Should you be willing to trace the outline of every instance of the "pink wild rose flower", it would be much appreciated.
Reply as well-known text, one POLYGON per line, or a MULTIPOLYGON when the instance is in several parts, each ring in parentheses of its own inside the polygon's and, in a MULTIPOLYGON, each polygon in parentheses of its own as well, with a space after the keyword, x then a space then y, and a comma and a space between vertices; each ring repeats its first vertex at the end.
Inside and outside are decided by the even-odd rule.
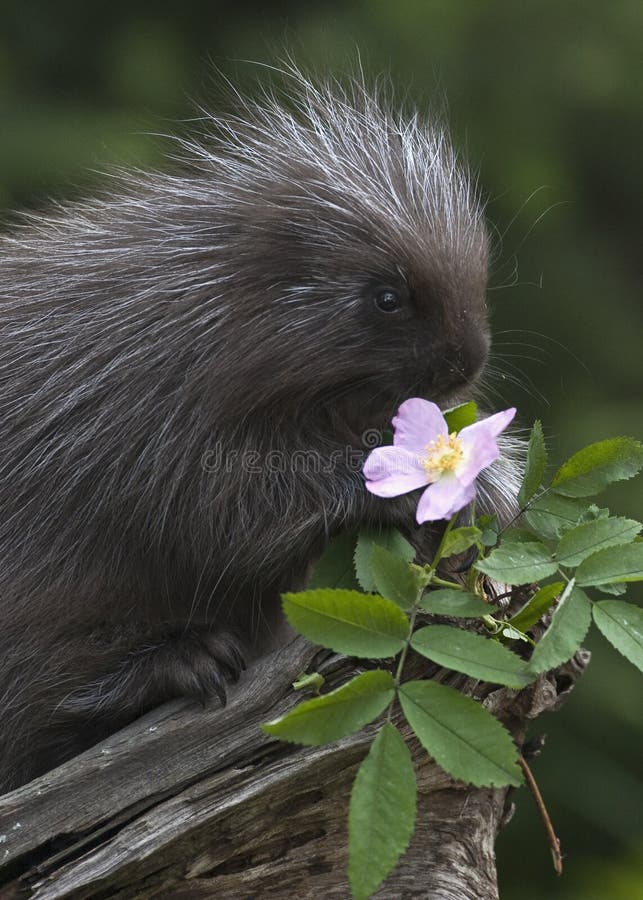
POLYGON ((427 486, 419 500, 416 516, 418 523, 449 518, 473 500, 476 492, 475 480, 479 473, 497 459, 500 454, 496 439, 512 420, 516 412, 515 407, 505 410, 450 434, 444 416, 436 404, 420 398, 411 398, 402 403, 393 419, 394 441, 392 446, 378 447, 369 454, 363 470, 368 490, 379 497, 393 497, 427 486))

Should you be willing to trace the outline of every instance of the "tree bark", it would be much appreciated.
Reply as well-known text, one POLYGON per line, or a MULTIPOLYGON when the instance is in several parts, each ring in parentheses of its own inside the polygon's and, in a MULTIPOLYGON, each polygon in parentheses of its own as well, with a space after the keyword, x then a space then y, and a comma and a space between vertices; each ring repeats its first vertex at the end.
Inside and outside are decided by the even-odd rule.
MULTIPOLYGON (((241 682, 230 690, 227 706, 198 707, 179 701, 161 707, 77 758, 0 799, 0 899, 13 898, 243 898, 349 898, 346 876, 347 812, 351 783, 372 738, 372 728, 327 747, 303 748, 275 741, 262 734, 259 724, 282 714, 300 700, 289 685, 301 671, 321 670, 331 688, 355 674, 355 661, 317 650, 299 637, 256 663, 241 682)), ((509 789, 478 789, 453 782, 411 738, 420 791, 416 834, 400 865, 375 896, 379 898, 429 898, 439 900, 495 900, 498 895, 493 844, 511 809, 509 789)), ((571 662, 520 692, 496 689, 434 667, 422 672, 480 698, 509 727, 521 747, 528 721, 559 707, 587 663, 589 655, 581 650, 571 662)))

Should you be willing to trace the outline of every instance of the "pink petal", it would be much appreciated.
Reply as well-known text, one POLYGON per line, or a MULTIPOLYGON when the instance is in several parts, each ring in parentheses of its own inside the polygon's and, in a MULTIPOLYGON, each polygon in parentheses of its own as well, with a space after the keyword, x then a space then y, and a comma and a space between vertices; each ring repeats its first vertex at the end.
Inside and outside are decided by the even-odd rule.
POLYGON ((427 484, 427 474, 417 454, 401 447, 387 446, 374 449, 369 455, 363 467, 363 473, 366 479, 366 487, 373 494, 383 497, 392 497, 400 495, 427 484))
POLYGON ((470 434, 475 435, 484 432, 496 437, 508 426, 513 419, 516 413, 516 408, 509 408, 472 424, 463 428, 459 434, 460 438, 470 434))
POLYGON ((511 408, 482 420, 464 428, 459 434, 464 451, 464 460, 457 470, 457 477, 464 484, 471 484, 482 469, 486 468, 501 455, 496 440, 497 436, 504 430, 514 417, 516 412, 515 408, 511 408))
POLYGON ((435 440, 439 435, 447 435, 448 431, 445 420, 438 406, 432 402, 419 398, 410 398, 400 405, 396 416, 391 420, 395 430, 394 435, 394 445, 416 452, 423 453, 428 443, 435 440))
POLYGON ((475 484, 462 485, 454 476, 447 476, 430 485, 421 496, 416 513, 416 519, 419 524, 425 522, 451 518, 453 514, 463 508, 474 499, 476 491, 475 484))
POLYGON ((482 470, 499 458, 500 453, 495 436, 483 433, 478 435, 473 439, 462 439, 464 458, 461 464, 456 468, 456 474, 459 481, 465 485, 471 484, 482 470))

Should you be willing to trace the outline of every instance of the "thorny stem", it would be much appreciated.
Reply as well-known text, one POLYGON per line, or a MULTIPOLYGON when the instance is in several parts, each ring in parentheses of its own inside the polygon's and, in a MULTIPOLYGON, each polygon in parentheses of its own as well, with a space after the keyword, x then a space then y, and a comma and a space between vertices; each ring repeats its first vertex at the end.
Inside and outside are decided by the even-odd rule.
POLYGON ((552 855, 554 869, 558 875, 561 875, 563 870, 563 860, 560 847, 560 842, 556 834, 541 793, 532 772, 522 755, 518 755, 518 762, 523 772, 528 787, 532 795, 545 829, 548 839, 552 855))

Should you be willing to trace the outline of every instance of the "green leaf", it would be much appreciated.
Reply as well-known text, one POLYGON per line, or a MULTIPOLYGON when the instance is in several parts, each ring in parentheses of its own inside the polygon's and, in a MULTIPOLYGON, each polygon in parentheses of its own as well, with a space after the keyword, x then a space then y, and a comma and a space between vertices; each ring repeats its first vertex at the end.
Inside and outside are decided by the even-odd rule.
POLYGON ((595 504, 590 504, 590 506, 585 509, 579 520, 579 524, 600 519, 607 518, 609 515, 609 508, 600 508, 595 504))
POLYGON ((502 542, 504 546, 514 543, 533 543, 536 539, 532 530, 522 527, 512 527, 504 532, 502 536, 502 542))
POLYGON ((456 779, 479 786, 486 785, 500 786, 520 784, 522 779, 516 760, 517 750, 510 735, 497 719, 478 703, 447 686, 431 681, 412 681, 402 685, 399 690, 400 701, 406 718, 423 746, 442 768, 456 779))
POLYGON ((596 519, 574 527, 566 532, 562 537, 556 550, 555 555, 561 565, 568 567, 576 566, 593 553, 604 548, 631 543, 641 529, 641 525, 636 521, 620 517, 596 519))
POLYGON ((330 541, 314 568, 308 584, 308 589, 339 588, 353 590, 359 590, 359 585, 355 576, 353 560, 357 538, 355 533, 345 532, 338 535, 330 541))
POLYGON ((577 583, 582 586, 587 586, 643 580, 643 543, 636 542, 623 547, 614 547, 599 551, 586 558, 579 566, 576 571, 577 583))
POLYGON ((468 617, 475 618, 490 614, 496 611, 497 607, 492 606, 474 594, 454 589, 440 589, 427 592, 423 595, 420 605, 422 609, 431 614, 459 617, 468 617))
POLYGON ((499 527, 498 519, 496 515, 485 515, 478 517, 477 524, 481 531, 481 543, 485 546, 493 546, 497 543, 499 527))
POLYGON ((503 637, 512 640, 520 640, 529 643, 533 645, 534 643, 529 637, 529 636, 519 630, 508 624, 506 624, 502 629, 501 633, 503 637))
POLYGON ((643 672, 643 609, 630 603, 619 601, 608 600, 595 603, 593 607, 593 615, 594 621, 602 633, 619 652, 643 672))
POLYGON ((538 542, 526 543, 510 543, 504 543, 490 554, 487 558, 476 563, 474 568, 488 575, 494 579, 512 585, 518 585, 540 580, 556 572, 557 564, 552 561, 550 552, 546 546, 538 542))
POLYGON ((518 496, 518 504, 522 507, 536 493, 542 482, 547 464, 547 454, 541 422, 536 419, 532 429, 528 446, 526 470, 518 496))
POLYGON ((627 583, 621 583, 616 584, 610 583, 605 583, 607 584, 596 585, 595 588, 601 593, 613 596, 623 596, 627 591, 627 583))
POLYGON ((521 610, 509 620, 508 624, 514 628, 524 633, 530 630, 542 617, 550 607, 556 598, 560 595, 564 588, 564 582, 559 581, 541 587, 521 610))
POLYGON ((515 688, 524 687, 533 680, 534 676, 528 672, 525 663, 516 655, 495 640, 458 628, 442 625, 431 625, 415 631, 411 639, 411 646, 419 653, 438 664, 494 684, 500 684, 515 688))
POLYGON ((582 502, 550 493, 533 503, 533 504, 523 517, 528 526, 532 529, 542 538, 546 540, 556 540, 569 528, 577 524, 586 510, 586 505, 582 502))
POLYGON ((566 496, 575 497, 583 497, 593 495, 599 492, 612 482, 631 478, 638 473, 643 466, 643 445, 631 438, 621 437, 601 441, 585 447, 565 462, 554 476, 551 486, 553 490, 566 496))
POLYGON ((535 673, 542 672, 555 668, 570 659, 581 645, 587 633, 591 620, 591 604, 584 592, 576 587, 573 578, 565 588, 548 629, 537 644, 529 664, 529 669, 535 673))
POLYGON ((332 692, 302 702, 284 716, 262 725, 262 729, 265 733, 286 741, 312 746, 329 743, 356 732, 383 712, 394 697, 394 679, 388 671, 372 670, 359 675, 332 692))
POLYGON ((466 526, 451 530, 446 536, 441 552, 441 558, 445 558, 462 553, 480 540, 482 533, 477 527, 471 526, 466 526))
POLYGON ((392 724, 387 722, 382 727, 358 771, 351 793, 348 822, 349 842, 348 876, 354 900, 367 900, 395 867, 400 857, 407 848, 415 826, 417 788, 411 755, 402 736, 392 724))
POLYGON ((470 401, 452 408, 443 413, 446 421, 449 433, 458 432, 476 421, 477 413, 477 406, 475 402, 470 401))
POLYGON ((376 546, 371 551, 371 570, 375 585, 380 594, 399 605, 403 609, 408 609, 413 606, 417 598, 419 587, 417 579, 407 562, 382 547, 376 546))
POLYGON ((366 591, 371 592, 376 590, 375 582, 371 569, 371 554, 375 546, 382 547, 406 562, 411 562, 415 556, 415 550, 407 540, 395 529, 362 529, 359 533, 354 556, 354 565, 357 578, 362 588, 366 591))
POLYGON ((395 656, 401 649, 408 635, 409 621, 399 607, 391 601, 377 595, 369 595, 347 590, 320 590, 283 594, 283 610, 291 625, 312 642, 348 655, 367 658, 378 658, 395 656))

